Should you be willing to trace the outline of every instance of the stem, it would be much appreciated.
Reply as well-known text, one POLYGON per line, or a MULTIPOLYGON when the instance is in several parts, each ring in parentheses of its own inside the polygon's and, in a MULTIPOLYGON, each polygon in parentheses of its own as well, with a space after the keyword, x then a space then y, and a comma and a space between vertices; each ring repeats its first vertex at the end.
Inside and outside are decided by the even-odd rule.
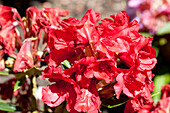
POLYGON ((24 36, 26 39, 26 33, 24 25, 22 20, 19 14, 17 12, 17 16, 20 22, 19 23, 19 24, 21 27, 23 31, 24 36))
POLYGON ((153 97, 161 93, 159 92, 156 93, 151 95, 151 97, 153 97))
POLYGON ((21 48, 22 44, 22 43, 19 36, 17 34, 16 36, 18 41, 20 45, 21 48))
POLYGON ((36 76, 34 75, 30 77, 31 85, 31 111, 35 111, 37 109, 36 106, 36 76))
POLYGON ((35 54, 36 53, 38 49, 38 44, 39 40, 38 37, 35 41, 35 42, 33 50, 33 54, 35 54))
POLYGON ((43 45, 43 38, 45 37, 42 37, 43 31, 43 29, 41 29, 38 35, 39 44, 38 45, 38 50, 43 51, 42 47, 43 45))
POLYGON ((26 32, 23 24, 19 23, 19 26, 20 24, 22 31, 23 29, 24 38, 26 38, 26 32))
POLYGON ((40 29, 40 31, 38 35, 38 39, 40 39, 42 35, 43 31, 43 29, 40 29))

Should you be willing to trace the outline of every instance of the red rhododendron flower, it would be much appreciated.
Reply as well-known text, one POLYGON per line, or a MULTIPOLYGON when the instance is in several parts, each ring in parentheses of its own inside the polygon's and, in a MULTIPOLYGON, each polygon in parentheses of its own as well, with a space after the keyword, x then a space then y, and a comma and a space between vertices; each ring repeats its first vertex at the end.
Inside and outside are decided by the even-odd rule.
POLYGON ((18 54, 15 62, 13 71, 16 72, 21 72, 25 69, 28 69, 34 66, 33 55, 32 57, 31 48, 31 39, 26 39, 23 45, 22 45, 20 50, 18 54))
POLYGON ((98 37, 96 29, 96 24, 100 19, 100 14, 95 12, 93 12, 95 11, 91 9, 89 10, 88 10, 84 16, 82 18, 80 22, 80 24, 83 26, 78 26, 76 29, 78 41, 79 39, 81 43, 87 43, 85 42, 92 43, 96 43, 98 41, 98 37))
POLYGON ((97 92, 96 86, 95 88, 93 81, 94 82, 94 80, 92 81, 91 82, 90 87, 87 89, 82 88, 81 91, 82 92, 78 95, 77 96, 76 104, 75 105, 75 109, 80 112, 94 113, 98 113, 99 110, 100 112, 100 106, 101 102, 97 92))
POLYGON ((3 27, 3 26, 9 22, 12 23, 18 20, 17 19, 17 18, 19 15, 16 9, 14 8, 1 5, 0 6, 0 11, 1 19, 0 17, 1 23, 0 21, 1 27, 2 29, 3 27))
POLYGON ((97 41, 98 38, 95 36, 97 36, 95 28, 95 25, 99 19, 98 14, 99 13, 95 13, 93 10, 89 10, 85 15, 79 23, 79 20, 72 18, 66 19, 61 22, 62 28, 63 29, 57 28, 51 28, 49 31, 48 36, 49 38, 48 43, 49 41, 48 46, 50 50, 50 55, 48 56, 46 61, 48 62, 48 59, 55 61, 57 63, 49 64, 51 62, 47 63, 52 66, 52 65, 55 66, 59 65, 60 62, 66 59, 67 59, 72 62, 73 61, 80 55, 81 51, 82 51, 80 47, 84 46, 84 44, 91 42, 97 41), (74 20, 75 23, 76 21, 76 24, 71 22, 74 20))
POLYGON ((46 59, 47 63, 51 66, 58 66, 63 60, 68 59, 72 59, 72 60, 76 59, 77 53, 79 53, 79 51, 80 50, 76 49, 74 39, 76 42, 76 40, 74 36, 72 36, 71 32, 67 31, 69 30, 62 29, 64 30, 59 29, 55 29, 51 28, 49 31, 48 40, 48 45, 47 45, 49 49, 48 53, 49 52, 50 53, 46 59), (54 63, 48 61, 49 59, 55 61, 54 63))
POLYGON ((62 15, 64 17, 68 15, 69 14, 67 10, 56 8, 43 8, 42 10, 41 8, 40 15, 40 16, 37 21, 38 21, 40 25, 44 28, 50 27, 51 25, 58 26, 59 26, 60 18, 62 15))
POLYGON ((12 55, 14 53, 15 47, 15 38, 17 34, 16 35, 15 28, 18 24, 18 22, 11 23, 9 22, 1 28, 0 33, 0 44, 3 48, 4 52, 5 53, 9 55, 12 55))
POLYGON ((150 93, 149 89, 145 86, 143 89, 144 90, 140 93, 134 98, 128 101, 128 102, 125 107, 124 112, 127 113, 133 113, 138 111, 146 104, 151 104, 155 101, 153 101, 151 96, 150 93))
POLYGON ((74 18, 70 17, 72 18, 64 19, 61 24, 61 25, 66 27, 70 29, 73 29, 72 35, 74 34, 77 38, 78 39, 77 43, 78 45, 83 44, 90 43, 94 43, 98 41, 98 32, 96 30, 96 24, 100 19, 100 14, 96 12, 93 12, 95 11, 91 9, 87 11, 85 15, 84 15, 80 21, 78 19, 74 18))
POLYGON ((43 71, 43 75, 45 78, 49 78, 50 83, 51 82, 55 82, 57 84, 54 84, 43 89, 43 92, 42 92, 44 96, 42 98, 45 103, 50 106, 57 106, 63 102, 66 99, 68 103, 67 108, 68 111, 72 112, 76 110, 76 111, 81 112, 86 112, 90 113, 92 112, 97 113, 100 107, 100 105, 101 103, 97 93, 97 90, 94 85, 94 82, 87 78, 83 75, 84 71, 86 71, 86 67, 92 62, 94 61, 94 58, 88 58, 87 56, 87 59, 83 59, 78 62, 69 69, 64 70, 63 74, 60 67, 54 68, 47 68, 43 71), (55 97, 53 98, 48 98, 47 99, 48 95, 52 95, 49 97, 55 97), (91 105, 95 106, 92 109, 91 105), (73 103, 74 100, 77 103, 73 103), (81 99, 84 98, 86 99, 81 99))
POLYGON ((76 78, 76 82, 82 87, 84 87, 88 88, 91 81, 90 77, 91 78, 93 78, 88 76, 91 76, 87 74, 86 76, 86 74, 88 70, 87 69, 90 64, 96 61, 97 60, 93 57, 85 57, 87 58, 83 58, 78 61, 74 61, 76 62, 68 69, 66 69, 64 70, 66 74, 70 74, 68 75, 74 74, 75 78, 76 78))
POLYGON ((1 63, 0 70, 3 70, 5 68, 4 59, 2 58, 4 55, 5 54, 12 55, 14 54, 15 46, 17 41, 18 41, 20 45, 21 44, 20 40, 18 34, 17 34, 15 29, 17 25, 21 25, 21 28, 23 28, 22 24, 17 20, 17 17, 20 21, 21 19, 21 18, 19 14, 15 8, 5 6, 1 5, 0 6, 0 27, 1 25, 0 34, 0 47, 1 45, 0 61, 1 63), (19 40, 15 41, 17 40, 15 38, 19 39, 19 40))
MULTIPOLYGON (((95 102, 97 101, 92 99, 94 98, 96 94, 94 95, 93 93, 94 97, 87 98, 88 100, 89 98, 90 103, 84 103, 87 105, 91 103, 93 105, 94 103, 94 108, 89 107, 84 109, 82 109, 79 105, 79 104, 77 105, 78 102, 83 101, 79 98, 85 98, 87 97, 82 96, 81 92, 82 92, 83 94, 85 89, 81 89, 81 91, 80 90, 78 84, 73 80, 71 76, 70 77, 61 72, 61 68, 57 67, 59 68, 53 69, 55 70, 47 68, 46 69, 43 73, 44 77, 48 77, 50 82, 55 82, 55 84, 50 85, 45 88, 43 88, 42 93, 43 94, 42 99, 46 104, 52 107, 60 105, 65 99, 66 99, 68 103, 67 106, 67 110, 71 112, 71 113, 87 111, 87 112, 90 111, 97 110, 96 107, 100 107, 100 101, 99 97, 95 97, 99 99, 97 103, 95 102), (98 105, 96 106, 95 104, 96 104, 98 105), (50 95, 50 99, 49 97, 50 95)), ((93 90, 92 92, 94 92, 93 90)))
POLYGON ((49 81, 56 82, 56 84, 50 85, 45 88, 43 88, 42 93, 43 94, 42 99, 48 106, 54 107, 59 105, 66 99, 68 103, 67 106, 67 110, 71 113, 80 112, 97 113, 99 108, 100 108, 100 100, 98 96, 92 93, 91 93, 86 89, 81 89, 81 92, 77 93, 74 88, 71 84, 65 81, 61 80, 57 80, 52 79, 49 81), (93 109, 92 107, 93 105, 93 109))
POLYGON ((157 62, 156 57, 156 52, 154 48, 152 47, 145 46, 142 51, 139 51, 139 63, 140 61, 139 69, 142 70, 150 70, 154 68, 157 62))
POLYGON ((65 101, 65 100, 68 95, 68 91, 66 90, 69 90, 65 88, 68 87, 70 87, 70 88, 72 87, 68 85, 68 86, 67 85, 67 83, 65 82, 60 81, 56 82, 58 84, 55 84, 48 86, 44 88, 43 87, 42 94, 43 95, 42 98, 43 102, 47 104, 48 106, 53 107, 60 105, 61 103, 65 101))
POLYGON ((114 85, 115 93, 117 94, 117 98, 119 98, 119 96, 122 90, 123 90, 123 93, 127 95, 129 97, 134 98, 141 90, 142 89, 143 89, 145 82, 144 84, 145 79, 145 75, 144 75, 138 71, 136 70, 128 71, 130 70, 124 70, 124 74, 123 72, 118 75, 116 79, 117 83, 114 85))
POLYGON ((66 99, 68 103, 67 108, 67 110, 73 113, 75 112, 74 107, 76 96, 76 92, 79 92, 79 87, 74 80, 65 75, 61 72, 61 68, 59 67, 55 69, 50 68, 46 68, 43 72, 42 75, 43 73, 44 78, 49 77, 49 81, 52 82, 54 82, 54 84, 48 86, 42 89, 42 98, 43 102, 52 107, 54 107, 60 105, 66 99), (50 99, 49 97, 50 95, 50 99))
POLYGON ((153 103, 153 101, 150 94, 153 89, 153 81, 152 83, 150 79, 153 77, 153 74, 149 72, 145 71, 146 72, 141 72, 138 70, 133 69, 133 72, 131 68, 129 72, 127 68, 125 71, 124 69, 124 73, 120 73, 117 77, 116 79, 117 83, 114 86, 115 92, 117 96, 118 99, 119 97, 119 96, 122 90, 124 91, 122 92, 128 96, 128 97, 133 98, 127 104, 125 108, 126 110, 124 111, 128 112, 127 108, 128 109, 130 109, 130 111, 137 111, 145 104, 149 104, 153 103), (129 73, 126 73, 127 72, 129 73))
POLYGON ((152 38, 148 37, 143 37, 143 36, 139 38, 143 40, 139 40, 139 42, 136 42, 136 45, 131 46, 131 48, 129 52, 127 53, 120 53, 118 56, 121 60, 122 61, 128 66, 132 66, 135 65, 136 62, 140 62, 137 64, 139 65, 138 69, 141 70, 149 70, 153 69, 153 68, 156 64, 157 63, 156 58, 156 52, 153 47, 150 46, 150 42, 152 42, 152 38))
POLYGON ((106 59, 102 59, 98 60, 96 62, 92 62, 88 67, 86 74, 85 72, 85 77, 89 78, 93 78, 94 77, 100 80, 105 80, 106 83, 111 83, 113 81, 114 77, 116 77, 115 73, 116 69, 115 65, 116 65, 114 60, 106 59))
POLYGON ((129 22, 128 23, 129 19, 125 11, 123 13, 123 11, 119 13, 118 13, 116 17, 116 19, 114 15, 112 15, 110 16, 114 19, 114 23, 112 19, 106 19, 102 20, 102 23, 99 23, 98 29, 100 34, 101 35, 100 40, 96 46, 96 50, 97 50, 103 53, 108 57, 112 57, 113 53, 116 52, 122 53, 129 52, 131 49, 131 45, 137 45, 136 41, 139 41, 140 39, 140 37, 134 36, 137 31, 138 33, 139 27, 139 23, 138 25, 137 21, 134 21, 130 23, 129 22))
POLYGON ((125 113, 134 113, 140 110, 143 105, 144 107, 144 100, 143 99, 139 97, 139 98, 136 99, 136 98, 128 101, 125 107, 124 112, 125 113))

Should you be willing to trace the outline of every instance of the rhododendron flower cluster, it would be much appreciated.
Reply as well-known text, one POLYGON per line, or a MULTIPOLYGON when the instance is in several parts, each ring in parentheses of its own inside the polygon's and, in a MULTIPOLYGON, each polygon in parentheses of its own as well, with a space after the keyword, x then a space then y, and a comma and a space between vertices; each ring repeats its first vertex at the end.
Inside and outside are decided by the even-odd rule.
POLYGON ((154 87, 152 79, 154 76, 151 71, 157 63, 155 50, 152 46, 153 37, 145 37, 138 33, 139 29, 139 25, 137 21, 129 22, 129 18, 125 11, 121 11, 116 15, 112 15, 108 18, 101 20, 100 13, 96 12, 92 9, 88 10, 81 20, 71 17, 66 19, 60 20, 60 16, 68 16, 68 11, 63 9, 51 8, 44 8, 40 10, 35 7, 28 8, 26 12, 26 18, 21 19, 18 13, 15 9, 10 7, 0 6, 1 9, 6 9, 1 11, 0 15, 5 18, 1 18, 0 43, 2 47, 0 54, 0 64, 3 60, 2 54, 7 54, 9 55, 14 54, 14 50, 16 47, 18 51, 12 72, 27 72, 23 74, 29 73, 29 69, 33 67, 41 67, 39 60, 46 61, 47 67, 42 71, 43 79, 47 79, 52 83, 42 89, 42 99, 44 103, 51 107, 55 107, 67 101, 67 110, 71 113, 87 112, 88 113, 96 113, 100 112, 101 98, 110 98, 115 94, 117 99, 121 99, 121 95, 125 95, 130 98, 125 108, 125 112, 137 112, 146 104, 152 104, 153 102, 150 94, 153 90, 154 87), (17 25, 20 25, 23 31, 24 37, 24 42, 21 41, 21 36, 16 32, 19 32, 15 29, 17 25), (107 87, 111 88, 108 90, 113 90, 113 94, 107 92, 102 95, 102 90, 107 87), (37 48, 40 43, 45 47, 43 48, 37 48), (9 13, 8 18, 4 17, 4 13, 9 13), (46 59, 40 59, 43 54, 46 59), (42 36, 42 31, 46 32, 44 36, 42 36), (67 61, 67 65, 63 63, 67 61), (15 40, 18 43, 15 45, 15 40), (19 21, 15 18, 19 18, 19 21))
POLYGON ((152 37, 144 37, 138 33, 139 25, 137 21, 129 22, 129 18, 125 11, 121 11, 116 15, 111 15, 112 20, 107 18, 102 20, 101 19, 101 23, 97 23, 100 19, 100 14, 95 12, 90 8, 80 21, 73 17, 67 19, 63 19, 58 25, 59 26, 53 25, 48 29, 48 54, 45 59, 49 67, 46 68, 43 72, 43 77, 49 79, 53 84, 43 88, 42 95, 42 99, 48 106, 54 107, 59 105, 66 100, 67 102, 67 110, 72 113, 79 112, 97 113, 100 109, 101 102, 99 96, 98 91, 102 89, 105 85, 101 87, 96 88, 96 87, 100 81, 104 81, 108 85, 112 84, 114 79, 116 80, 115 84, 112 88, 116 91, 115 92, 117 99, 119 99, 121 92, 131 98, 127 105, 127 109, 131 106, 134 111, 138 111, 144 104, 149 104, 153 103, 150 93, 153 89, 153 84, 152 80, 153 76, 151 69, 152 70, 156 63, 156 54, 155 49, 151 46, 152 41, 152 37), (71 67, 67 69, 61 69, 60 63, 65 60, 70 61, 71 67))

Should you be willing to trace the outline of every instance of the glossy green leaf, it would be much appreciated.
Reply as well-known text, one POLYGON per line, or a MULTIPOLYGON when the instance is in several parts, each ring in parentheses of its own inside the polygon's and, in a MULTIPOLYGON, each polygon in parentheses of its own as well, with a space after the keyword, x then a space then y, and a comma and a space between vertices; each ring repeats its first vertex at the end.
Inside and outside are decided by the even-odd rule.
POLYGON ((13 112, 18 111, 22 111, 22 108, 19 107, 13 104, 3 103, 5 102, 0 102, 0 110, 5 111, 13 112))
MULTIPOLYGON (((18 79, 22 78, 25 74, 24 72, 19 72, 21 73, 14 73, 15 77, 18 79)), ((11 74, 13 74, 12 72, 11 74)))
POLYGON ((24 73, 27 75, 31 75, 29 76, 34 75, 41 75, 42 74, 40 70, 35 67, 33 67, 31 68, 24 73))
POLYGON ((32 76, 33 75, 42 75, 41 70, 40 70, 35 67, 33 67, 29 69, 25 72, 13 73, 10 74, 14 74, 17 79, 19 79, 26 75, 32 76))
POLYGON ((68 68, 72 67, 71 66, 69 61, 68 60, 64 60, 61 64, 62 64, 68 68))
POLYGON ((159 35, 170 34, 170 22, 167 22, 165 25, 158 30, 157 35, 159 35))
POLYGON ((24 76, 22 77, 16 81, 15 85, 14 86, 14 91, 15 91, 21 87, 25 81, 25 78, 27 77, 24 76))

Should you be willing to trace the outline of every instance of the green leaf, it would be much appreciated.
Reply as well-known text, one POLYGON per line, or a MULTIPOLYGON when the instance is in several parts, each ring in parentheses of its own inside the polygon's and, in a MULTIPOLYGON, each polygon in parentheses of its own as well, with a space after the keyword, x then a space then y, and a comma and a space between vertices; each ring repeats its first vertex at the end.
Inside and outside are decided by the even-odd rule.
POLYGON ((0 102, 0 110, 5 111, 13 112, 18 111, 22 111, 22 108, 19 107, 13 104, 3 103, 5 102, 0 102))
POLYGON ((9 69, 7 68, 3 69, 5 70, 0 71, 0 75, 9 75, 10 73, 9 74, 9 69))
POLYGON ((149 33, 144 32, 140 32, 141 35, 147 37, 153 37, 153 35, 149 33))
POLYGON ((9 72, 4 71, 0 71, 0 75, 9 75, 9 72))
POLYGON ((167 22, 165 25, 158 30, 157 35, 159 35, 170 34, 170 22, 167 22))
POLYGON ((109 108, 112 108, 120 106, 126 103, 128 103, 126 102, 130 99, 128 98, 121 98, 119 99, 102 99, 102 106, 109 108))
POLYGON ((21 87, 25 81, 25 78, 27 77, 24 76, 22 77, 18 80, 16 82, 14 86, 14 91, 15 91, 21 87))
POLYGON ((22 77, 26 74, 24 72, 20 72, 18 73, 12 73, 10 74, 14 74, 17 79, 23 78, 22 77))
POLYGON ((68 60, 64 60, 61 64, 62 64, 68 68, 72 67, 71 66, 69 61, 68 60))
POLYGON ((21 79, 22 77, 26 75, 30 76, 35 75, 42 75, 41 70, 40 70, 35 67, 33 67, 29 69, 25 72, 24 71, 22 72, 16 73, 12 73, 10 74, 14 74, 17 79, 21 79))
POLYGON ((35 67, 33 67, 31 68, 24 73, 27 75, 31 75, 29 76, 34 75, 41 75, 42 74, 40 70, 35 67))

